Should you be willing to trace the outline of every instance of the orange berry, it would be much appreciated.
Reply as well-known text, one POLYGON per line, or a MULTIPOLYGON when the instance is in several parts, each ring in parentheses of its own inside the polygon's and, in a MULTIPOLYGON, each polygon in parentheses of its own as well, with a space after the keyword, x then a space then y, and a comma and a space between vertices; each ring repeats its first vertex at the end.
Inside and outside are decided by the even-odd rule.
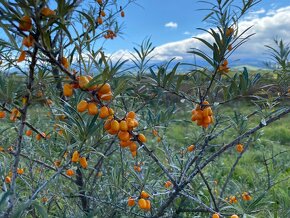
POLYGON ((114 115, 114 110, 111 108, 109 108, 109 113, 110 115, 114 115))
POLYGON ((101 17, 99 17, 97 18, 97 22, 100 26, 103 22, 103 21, 101 17))
POLYGON ((91 115, 96 115, 98 112, 98 108, 96 103, 92 102, 88 104, 88 114, 91 115))
POLYGON ((6 112, 4 111, 0 111, 0 119, 2 119, 6 117, 6 112))
POLYGON ((130 196, 127 202, 127 205, 131 207, 135 205, 135 200, 131 197, 130 196))
POLYGON ((21 175, 24 173, 24 169, 22 168, 18 168, 17 171, 18 174, 21 175))
POLYGON ((115 131, 111 129, 110 128, 107 132, 112 135, 116 135, 118 132, 119 131, 115 131))
POLYGON ((70 65, 68 59, 64 57, 62 57, 61 60, 61 64, 67 69, 68 69, 70 65))
POLYGON ((11 111, 10 118, 11 121, 16 121, 17 118, 21 116, 21 114, 19 110, 15 108, 14 107, 11 111))
POLYGON ((118 136, 119 139, 123 141, 129 141, 130 137, 130 136, 129 132, 125 131, 119 131, 118 136))
POLYGON ((32 35, 30 35, 28 36, 23 38, 22 43, 22 44, 28 48, 32 46, 33 46, 34 42, 34 39, 32 35))
POLYGON ((25 132, 26 136, 30 137, 32 135, 33 131, 30 129, 25 131, 27 132, 26 133, 25 132))
POLYGON ((187 151, 190 152, 194 151, 195 149, 195 145, 191 144, 193 145, 189 145, 191 146, 187 147, 187 151))
POLYGON ((142 210, 147 209, 147 203, 145 199, 142 198, 138 200, 138 204, 141 210, 142 209, 144 209, 142 210))
POLYGON ((111 87, 109 83, 107 83, 99 85, 99 90, 97 91, 103 94, 105 94, 111 92, 111 87))
POLYGON ((110 101, 111 100, 113 96, 111 92, 109 92, 105 94, 99 93, 98 94, 99 99, 105 101, 110 101))
POLYGON ((232 48, 232 44, 228 45, 228 49, 227 47, 228 51, 232 51, 233 47, 232 48))
POLYGON ((111 119, 110 119, 106 120, 106 121, 104 125, 104 129, 106 130, 109 130, 111 127, 111 119))
POLYGON ((136 143, 132 142, 130 145, 130 151, 132 152, 137 151, 138 145, 137 147, 136 143))
POLYGON ((17 61, 17 62, 21 62, 25 60, 26 54, 26 52, 25 51, 21 51, 20 55, 17 61))
POLYGON ((230 203, 231 204, 239 202, 238 201, 236 197, 237 196, 230 196, 229 204, 230 203))
POLYGON ((114 131, 119 131, 120 127, 119 122, 117 120, 113 120, 111 123, 111 129, 114 131))
POLYGON ((127 118, 129 118, 134 119, 136 114, 135 113, 134 111, 130 111, 129 113, 128 111, 127 118))
POLYGON ((86 169, 88 165, 86 158, 87 157, 81 157, 79 160, 80 164, 82 167, 82 168, 86 169))
POLYGON ((46 137, 46 135, 43 131, 41 134, 37 134, 36 136, 36 140, 41 140, 41 139, 46 137))
POLYGON ((210 116, 206 116, 205 118, 204 116, 203 122, 206 126, 207 125, 211 123, 211 117, 210 116))
POLYGON ((103 119, 109 116, 110 114, 108 107, 104 106, 100 108, 99 117, 103 119))
POLYGON ((146 208, 144 209, 149 210, 151 209, 151 204, 150 200, 146 200, 146 208))
POLYGON ((212 215, 212 218, 219 218, 220 217, 218 213, 216 213, 212 215))
POLYGON ((143 190, 142 191, 140 195, 141 198, 149 198, 150 196, 148 193, 143 190))
POLYGON ((80 156, 79 157, 79 152, 78 151, 74 151, 73 156, 72 154, 71 162, 79 162, 80 156))
POLYGON ((102 5, 102 0, 97 0, 98 4, 102 5))
POLYGON ((28 16, 23 16, 20 21, 19 24, 19 29, 23 31, 29 31, 32 27, 32 21, 30 17, 28 16))
POLYGON ((230 217, 232 218, 239 218, 239 216, 235 214, 230 217))
POLYGON ((73 88, 71 84, 65 83, 63 86, 63 95, 67 97, 69 97, 73 95, 73 88))
POLYGON ((123 120, 120 122, 120 130, 123 131, 127 131, 128 129, 127 122, 123 120))
POLYGON ((128 128, 132 130, 133 127, 134 129, 135 124, 134 120, 130 118, 127 118, 126 120, 128 128))
POLYGON ((141 172, 141 170, 142 170, 140 166, 134 166, 134 170, 137 172, 141 172))
POLYGON ((121 13, 121 17, 125 17, 125 13, 122 9, 121 13))
POLYGON ((239 151, 239 153, 243 152, 244 148, 242 144, 237 144, 236 149, 238 153, 239 151))
POLYGON ((66 175, 71 176, 73 176, 75 174, 74 170, 70 169, 69 168, 66 172, 66 175))
POLYGON ((166 181, 164 185, 166 187, 164 188, 169 188, 172 184, 172 182, 168 180, 169 181, 166 181))
POLYGON ((106 16, 106 14, 102 9, 101 14, 101 16, 104 17, 106 16))
POLYGON ((247 192, 243 192, 242 194, 242 198, 244 201, 248 201, 252 200, 252 199, 251 195, 247 192))
POLYGON ((123 148, 130 146, 133 142, 131 141, 120 141, 120 146, 123 148))
POLYGON ((47 197, 42 197, 41 200, 42 203, 46 203, 48 201, 47 197))
POLYGON ((137 156, 137 151, 133 151, 132 153, 131 151, 131 154, 133 158, 137 156))
POLYGON ((139 126, 139 122, 138 121, 134 119, 133 122, 133 126, 134 128, 138 126, 139 126))
POLYGON ((138 140, 142 142, 143 143, 145 143, 147 140, 144 134, 138 134, 138 140))
POLYGON ((227 28, 226 33, 227 38, 228 37, 232 35, 234 33, 234 29, 232 27, 228 27, 230 28, 227 28))
POLYGON ((79 112, 83 112, 87 110, 88 106, 88 105, 87 101, 83 100, 82 100, 78 103, 77 107, 77 111, 79 112))
POLYGON ((11 177, 10 176, 6 176, 5 179, 5 183, 9 183, 7 184, 11 183, 11 177))
POLYGON ((89 82, 89 77, 85 76, 80 76, 78 80, 79 86, 80 88, 85 89, 86 89, 89 82))
POLYGON ((56 14, 56 12, 55 11, 50 9, 46 7, 45 7, 41 9, 41 15, 46 16, 52 16, 56 14))

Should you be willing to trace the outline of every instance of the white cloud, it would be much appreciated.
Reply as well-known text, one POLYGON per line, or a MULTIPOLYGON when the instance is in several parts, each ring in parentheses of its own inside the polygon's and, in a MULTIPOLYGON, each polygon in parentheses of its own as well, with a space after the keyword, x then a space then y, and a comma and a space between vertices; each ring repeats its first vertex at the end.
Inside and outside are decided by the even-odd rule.
POLYGON ((192 35, 194 34, 188 31, 186 31, 182 34, 187 35, 192 35))
POLYGON ((170 28, 173 28, 174 29, 178 27, 178 24, 175 22, 171 22, 173 21, 167 23, 163 26, 170 28))
MULTIPOLYGON (((255 33, 246 44, 241 46, 230 58, 236 65, 245 64, 260 65, 263 61, 268 60, 269 56, 266 54, 267 50, 264 45, 273 45, 273 39, 276 37, 283 39, 289 42, 290 36, 290 32, 288 27, 290 22, 290 6, 275 10, 270 14, 266 11, 259 10, 257 13, 265 15, 261 17, 256 17, 250 20, 246 19, 239 22, 239 31, 240 33, 252 25, 252 28, 246 33, 248 34, 255 33)), ((203 44, 199 41, 193 38, 188 38, 183 40, 167 43, 156 47, 153 53, 154 56, 152 60, 157 61, 167 61, 175 57, 177 60, 188 61, 194 61, 192 54, 186 53, 192 48, 198 48, 204 50, 203 44)), ((212 40, 211 36, 206 33, 202 33, 195 36, 211 42, 212 40)), ((129 51, 125 50, 121 50, 113 54, 120 56, 129 58, 129 51)))

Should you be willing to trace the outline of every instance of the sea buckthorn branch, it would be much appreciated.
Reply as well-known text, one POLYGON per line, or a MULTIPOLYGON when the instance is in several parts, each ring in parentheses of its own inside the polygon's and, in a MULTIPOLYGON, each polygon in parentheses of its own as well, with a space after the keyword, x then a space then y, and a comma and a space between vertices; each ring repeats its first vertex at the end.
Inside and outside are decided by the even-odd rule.
MULTIPOLYGON (((229 124, 229 125, 225 127, 220 131, 214 134, 211 134, 209 137, 209 141, 211 141, 224 133, 231 128, 234 124, 229 124)), ((247 119, 253 116, 258 113, 257 109, 256 111, 252 112, 244 117, 248 118, 247 119)))
POLYGON ((187 179, 176 188, 174 192, 171 193, 166 201, 161 205, 156 213, 153 217, 159 217, 163 215, 166 209, 174 200, 180 193, 192 180, 198 173, 198 172, 204 168, 215 159, 218 157, 227 150, 235 145, 240 141, 245 138, 249 136, 268 125, 269 124, 277 120, 290 113, 290 108, 286 108, 284 111, 277 115, 266 120, 265 122, 266 126, 261 123, 255 127, 249 130, 243 134, 239 136, 231 142, 223 146, 223 147, 208 158, 200 165, 199 164, 199 168, 195 170, 189 175, 187 179))
MULTIPOLYGON (((73 80, 77 81, 76 80, 75 75, 71 74, 68 69, 67 69, 60 63, 56 60, 54 56, 51 52, 46 50, 40 43, 35 40, 34 43, 34 47, 35 47, 42 51, 44 55, 48 57, 48 59, 47 61, 55 65, 63 72, 73 80)), ((29 36, 23 31, 15 24, 10 20, 7 21, 18 31, 16 31, 10 29, 10 31, 16 33, 16 34, 20 33, 22 36, 27 37, 29 36)), ((4 16, 5 18, 5 14, 0 10, 0 15, 4 16)), ((36 34, 31 33, 34 35, 36 34)), ((34 37, 35 39, 35 36, 34 37)))
MULTIPOLYGON (((65 49, 70 46, 70 45, 74 43, 72 42, 79 40, 77 39, 82 38, 86 35, 92 32, 93 30, 98 28, 101 24, 100 24, 97 22, 96 22, 94 27, 91 27, 91 26, 87 29, 88 30, 82 33, 77 37, 72 39, 73 40, 67 43, 68 44, 63 45, 63 49, 65 49)), ((129 6, 132 3, 136 1, 134 0, 129 0, 123 7, 122 5, 122 9, 119 9, 117 10, 113 13, 112 13, 110 17, 114 17, 119 13, 129 6)), ((99 15, 101 15, 101 11, 100 10, 99 15)), ((109 19, 108 16, 106 19, 109 19)), ((103 20, 105 21, 107 20, 103 20)))
POLYGON ((188 159, 183 171, 182 170, 181 174, 178 184, 179 182, 179 184, 183 182, 185 177, 186 177, 186 173, 190 170, 191 166, 195 163, 195 169, 198 169, 199 162, 201 161, 203 157, 203 153, 204 153, 206 148, 208 145, 209 140, 208 139, 208 135, 204 140, 204 144, 203 142, 200 150, 198 154, 190 159, 188 159))
POLYGON ((247 141, 245 146, 242 152, 241 151, 239 155, 236 159, 228 174, 226 179, 222 187, 219 198, 218 204, 219 206, 223 197, 227 186, 230 180, 231 179, 237 165, 245 152, 247 151, 252 139, 250 137, 247 141))
MULTIPOLYGON (((178 187, 178 183, 177 185, 176 181, 169 172, 163 165, 159 159, 157 158, 152 150, 149 150, 149 149, 144 143, 139 140, 137 140, 138 143, 148 155, 149 156, 150 156, 159 167, 166 175, 171 182, 172 180, 172 182, 174 186, 174 187, 178 187)), ((136 134, 134 137, 137 138, 136 134)))
MULTIPOLYGON (((20 160, 20 156, 22 148, 24 130, 26 123, 26 118, 28 109, 30 102, 30 96, 28 93, 25 97, 27 100, 26 104, 24 104, 22 109, 20 110, 21 112, 21 121, 20 126, 18 132, 18 137, 16 146, 16 150, 14 156, 14 162, 12 168, 12 180, 10 188, 10 190, 12 194, 11 198, 9 200, 9 205, 5 213, 5 216, 10 216, 10 214, 13 209, 16 199, 16 179, 18 174, 17 171, 20 160)), ((27 89, 29 93, 32 91, 33 87, 35 68, 37 62, 37 58, 38 48, 34 48, 31 62, 29 66, 29 75, 27 83, 27 89)), ((36 38, 35 36, 35 40, 38 40, 38 36, 39 34, 38 33, 36 38)))
POLYGON ((271 179, 269 169, 268 164, 265 158, 265 155, 263 155, 263 161, 266 169, 267 177, 267 186, 268 184, 267 188, 268 190, 271 186, 271 179))
MULTIPOLYGON (((205 162, 200 165, 200 169, 202 169, 205 167, 217 157, 219 156, 227 150, 232 147, 239 143, 241 140, 253 134, 259 130, 265 127, 269 124, 281 118, 290 113, 290 108, 286 108, 284 111, 277 115, 272 117, 267 120, 266 120, 264 124, 260 123, 255 127, 251 129, 239 136, 231 142, 225 145, 219 150, 213 154, 207 159, 206 158, 205 162)), ((189 183, 194 176, 198 173, 198 170, 196 170, 189 176, 188 181, 186 181, 181 185, 183 186, 189 183)))
POLYGON ((215 211, 218 212, 219 212, 219 210, 218 205, 214 196, 211 189, 207 179, 205 177, 201 170, 200 170, 198 166, 197 167, 197 168, 202 179, 206 186, 211 198, 213 202, 215 211))
MULTIPOLYGON (((117 204, 115 204, 109 201, 104 200, 98 197, 88 196, 90 195, 85 195, 86 199, 87 198, 98 203, 99 203, 103 204, 108 205, 108 204, 121 210, 125 212, 125 214, 129 214, 127 215, 133 214, 139 217, 144 217, 144 218, 148 217, 142 214, 137 213, 133 211, 129 211, 125 208, 117 204)), ((74 195, 73 196, 71 195, 67 197, 79 197, 81 196, 78 194, 76 194, 74 195)), ((84 196, 84 195, 80 195, 82 196, 84 196)))
MULTIPOLYGON (((101 170, 102 165, 104 160, 105 160, 105 157, 107 157, 113 154, 116 150, 111 151, 114 144, 116 138, 115 137, 107 148, 104 153, 104 156, 101 156, 95 165, 94 164, 93 170, 92 170, 87 178, 87 181, 89 181, 93 174, 98 175, 101 170)), ((96 184, 97 178, 97 176, 94 176, 91 184, 93 184, 90 191, 88 192, 90 196, 92 194, 94 190, 94 184, 96 184)))
MULTIPOLYGON (((36 163, 43 166, 48 169, 49 169, 53 171, 58 171, 58 169, 44 162, 37 159, 34 159, 28 156, 27 154, 21 153, 20 156, 26 159, 36 163)), ((72 178, 63 173, 59 173, 67 179, 72 180, 70 181, 75 182, 72 178)))
MULTIPOLYGON (((182 195, 192 200, 197 203, 201 206, 207 210, 207 212, 210 212, 212 213, 219 212, 212 209, 212 208, 208 206, 200 200, 199 200, 197 196, 194 196, 186 192, 186 193, 183 191, 179 194, 182 195)), ((219 216, 222 218, 223 218, 223 216, 219 216)))

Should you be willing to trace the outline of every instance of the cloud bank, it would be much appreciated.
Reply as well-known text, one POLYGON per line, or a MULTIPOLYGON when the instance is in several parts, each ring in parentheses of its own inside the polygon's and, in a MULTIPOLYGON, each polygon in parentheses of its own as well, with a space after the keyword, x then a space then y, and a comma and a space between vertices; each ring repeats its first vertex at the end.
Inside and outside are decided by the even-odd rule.
MULTIPOLYGON (((244 30, 249 27, 253 27, 247 32, 247 35, 255 33, 246 44, 242 45, 230 58, 232 63, 235 65, 248 64, 258 66, 269 59, 265 45, 273 45, 273 38, 283 39, 287 42, 289 42, 290 36, 289 23, 290 25, 290 6, 274 10, 268 11, 263 9, 250 13, 248 17, 247 17, 239 23, 239 32, 245 31, 244 30)), ((199 41, 193 38, 186 38, 186 39, 178 41, 167 43, 156 47, 153 53, 152 61, 167 61, 173 58, 180 61, 189 62, 193 62, 194 58, 193 55, 187 52, 192 48, 196 48, 203 49, 203 44, 199 41)), ((129 50, 119 50, 112 55, 113 59, 117 59, 122 58, 126 59, 130 57, 129 50)), ((194 35, 210 42, 212 40, 209 34, 205 33, 194 35)), ((169 26, 173 25, 168 23, 169 26)))

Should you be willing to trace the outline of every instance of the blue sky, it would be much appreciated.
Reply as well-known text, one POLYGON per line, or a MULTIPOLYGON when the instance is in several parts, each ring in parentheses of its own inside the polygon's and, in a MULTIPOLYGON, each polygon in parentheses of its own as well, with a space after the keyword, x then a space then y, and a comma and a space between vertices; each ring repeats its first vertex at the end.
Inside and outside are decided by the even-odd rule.
MULTIPOLYGON (((161 56, 166 51, 160 52, 158 50, 164 50, 168 49, 170 54, 175 52, 181 61, 188 59, 181 53, 197 45, 196 43, 189 44, 192 37, 203 33, 195 29, 198 27, 207 27, 207 24, 200 22, 206 13, 197 9, 205 8, 205 4, 200 3, 196 0, 137 0, 138 4, 132 4, 125 10, 126 16, 124 20, 124 28, 122 37, 117 37, 115 40, 106 42, 104 46, 108 53, 113 54, 117 57, 125 56, 136 44, 140 44, 145 37, 151 37, 152 44, 157 47, 156 49, 161 56), (179 53, 177 46, 181 47, 179 53)), ((284 39, 290 43, 290 0, 263 0, 249 12, 241 24, 246 27, 247 24, 254 25, 253 31, 256 32, 256 27, 264 32, 262 38, 253 38, 254 42, 258 42, 266 44, 271 43, 275 36, 287 37, 284 39), (283 17, 281 21, 279 20, 280 12, 283 17), (272 22, 273 26, 266 25, 272 22)), ((255 58, 253 55, 258 52, 254 50, 252 55, 247 51, 248 56, 245 60, 251 58, 255 58)), ((172 56, 168 57, 159 59, 166 60, 172 56)), ((243 60, 235 64, 243 63, 243 60)), ((241 2, 241 0, 236 0, 236 2, 241 2)), ((239 59, 238 56, 233 58, 239 59)))

